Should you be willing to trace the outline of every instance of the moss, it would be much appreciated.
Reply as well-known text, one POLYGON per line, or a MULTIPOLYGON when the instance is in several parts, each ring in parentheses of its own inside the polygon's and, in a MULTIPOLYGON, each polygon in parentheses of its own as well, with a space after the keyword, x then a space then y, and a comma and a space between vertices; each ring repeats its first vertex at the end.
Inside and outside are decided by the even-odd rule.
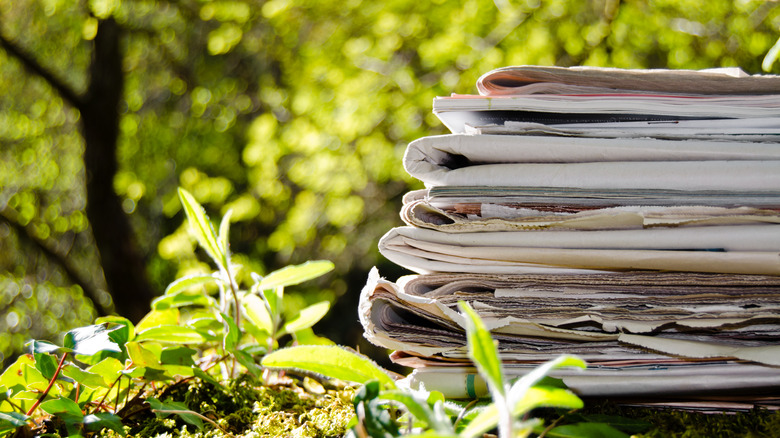
POLYGON ((724 414, 708 414, 665 410, 646 414, 644 419, 653 423, 653 429, 640 436, 647 438, 677 437, 682 438, 741 437, 780 437, 780 429, 775 428, 780 422, 780 412, 771 412, 764 410, 753 410, 749 412, 724 414))
MULTIPOLYGON (((354 414, 352 404, 353 388, 325 388, 320 385, 299 385, 291 379, 284 385, 265 386, 249 376, 244 376, 221 387, 196 379, 180 382, 166 387, 157 397, 165 400, 183 402, 191 409, 213 420, 219 427, 206 423, 203 430, 197 430, 194 426, 185 424, 177 415, 159 419, 147 409, 128 430, 127 437, 186 438, 221 438, 231 435, 237 438, 285 437, 314 437, 319 438, 343 436, 346 432, 346 426, 354 414)), ((104 430, 101 436, 114 438, 118 436, 115 432, 104 430)))
MULTIPOLYGON (((162 419, 150 418, 138 427, 131 429, 128 436, 141 437, 160 437, 171 434, 176 432, 176 424, 173 418, 162 419)), ((103 436, 107 436, 105 433, 103 436)))
POLYGON ((238 410, 227 415, 219 422, 221 426, 225 428, 230 432, 235 434, 245 430, 255 421, 255 415, 253 411, 250 407, 243 407, 238 410))
POLYGON ((312 394, 297 386, 290 387, 263 387, 259 389, 260 398, 255 405, 255 409, 258 416, 253 428, 259 436, 283 436, 287 435, 305 437, 321 437, 342 436, 346 431, 346 425, 353 415, 353 408, 350 401, 352 394, 351 389, 345 390, 349 395, 342 394, 345 391, 328 390, 323 394, 312 394))
MULTIPOLYGON (((338 437, 346 434, 346 426, 354 415, 352 401, 354 388, 324 387, 316 383, 287 379, 286 383, 267 386, 246 375, 222 387, 197 380, 183 381, 165 388, 157 397, 185 403, 189 408, 213 420, 219 427, 207 423, 202 431, 186 424, 177 416, 160 419, 147 409, 139 412, 125 437, 188 438, 223 438, 231 435, 237 438, 288 437, 338 437)), ((630 419, 635 421, 616 421, 613 425, 638 438, 716 438, 720 437, 769 438, 780 438, 780 413, 760 409, 730 414, 711 414, 667 409, 632 407, 606 401, 586 400, 586 408, 566 415, 553 410, 534 411, 532 415, 544 418, 547 424, 559 420, 561 425, 585 421, 602 422, 606 418, 630 419)), ((115 438, 119 436, 115 432, 105 431, 101 436, 115 438)))

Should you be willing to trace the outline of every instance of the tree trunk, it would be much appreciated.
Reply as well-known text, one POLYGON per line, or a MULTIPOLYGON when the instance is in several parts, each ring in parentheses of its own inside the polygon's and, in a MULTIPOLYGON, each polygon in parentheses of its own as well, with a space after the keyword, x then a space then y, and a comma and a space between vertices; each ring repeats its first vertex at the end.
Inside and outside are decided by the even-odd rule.
POLYGON ((113 181, 118 167, 116 154, 119 132, 119 106, 123 93, 123 80, 122 57, 120 44, 121 28, 112 18, 100 22, 94 45, 88 89, 80 107, 82 128, 85 142, 84 160, 86 173, 87 201, 86 211, 100 256, 105 278, 117 312, 137 323, 149 310, 151 300, 155 294, 147 278, 145 261, 128 217, 122 209, 121 200, 114 190, 113 181))

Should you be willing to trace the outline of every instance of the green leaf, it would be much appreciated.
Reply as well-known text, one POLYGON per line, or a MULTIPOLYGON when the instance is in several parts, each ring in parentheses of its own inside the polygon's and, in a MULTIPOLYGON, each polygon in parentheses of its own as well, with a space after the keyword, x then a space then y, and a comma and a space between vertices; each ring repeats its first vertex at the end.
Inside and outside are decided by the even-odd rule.
POLYGON ((196 330, 208 341, 214 341, 218 339, 217 334, 222 332, 223 324, 216 318, 214 313, 208 312, 198 312, 190 315, 191 319, 187 322, 187 326, 196 330))
POLYGON ((498 410, 495 404, 490 404, 479 411, 479 412, 475 417, 471 419, 467 425, 459 434, 463 437, 474 437, 481 436, 485 433, 495 428, 498 423, 498 410))
POLYGON ((83 420, 83 414, 77 403, 67 398, 58 398, 56 399, 46 401, 40 404, 40 409, 52 415, 55 415, 63 420, 67 424, 81 423, 83 420))
POLYGON ((213 297, 199 292, 188 292, 182 291, 172 295, 166 295, 156 298, 152 301, 152 308, 155 310, 163 310, 171 308, 175 308, 189 306, 214 307, 218 307, 217 302, 213 297))
POLYGON ((145 368, 149 367, 154 368, 160 368, 160 363, 159 358, 155 353, 138 342, 133 341, 127 343, 127 351, 130 359, 134 367, 141 368, 145 368))
POLYGON ((119 416, 115 414, 107 412, 98 412, 98 413, 86 415, 83 419, 83 423, 88 430, 94 431, 98 431, 104 428, 107 428, 116 432, 121 436, 125 435, 124 426, 119 416))
POLYGON ((176 402, 162 402, 154 398, 147 398, 147 401, 157 416, 163 418, 173 414, 177 415, 186 422, 194 425, 201 429, 203 428, 203 421, 197 413, 188 409, 184 403, 176 402))
MULTIPOLYGON (((583 403, 581 399, 567 389, 557 388, 552 388, 532 387, 525 393, 523 398, 515 404, 512 411, 512 415, 516 417, 520 416, 533 409, 539 407, 553 407, 569 409, 579 409, 583 407, 583 403)), ((461 432, 462 437, 478 437, 496 427, 499 418, 497 406, 494 404, 490 404, 482 409, 468 424, 461 432)))
POLYGON ((280 315, 282 314, 283 306, 284 286, 280 286, 273 289, 266 289, 262 290, 261 295, 267 308, 269 315, 273 321, 272 326, 272 333, 278 327, 280 315))
POLYGON ((194 344, 198 344, 204 342, 204 337, 196 330, 188 327, 169 325, 164 326, 154 327, 137 334, 135 339, 137 342, 148 341, 154 341, 163 343, 194 344))
POLYGON ((577 423, 579 424, 565 425, 556 427, 547 432, 546 436, 553 438, 629 438, 627 434, 618 430, 607 424, 601 423, 577 423))
POLYGON ((301 310, 297 316, 292 320, 286 323, 284 327, 284 332, 291 333, 311 327, 319 321, 323 317, 326 315, 330 307, 330 303, 327 301, 321 301, 305 308, 301 310))
POLYGON ((240 364, 246 368, 249 373, 258 378, 261 378, 262 374, 262 369, 255 361, 253 356, 245 351, 239 350, 234 350, 233 354, 240 364))
POLYGON ((168 308, 170 309, 158 310, 154 309, 147 313, 135 326, 135 332, 138 333, 151 328, 167 325, 179 325, 180 313, 178 308, 168 308))
POLYGON ((165 290, 165 295, 174 295, 188 290, 193 287, 209 283, 213 283, 218 280, 211 274, 194 274, 174 280, 165 290))
POLYGON ((165 348, 161 351, 160 358, 160 363, 165 364, 191 366, 195 364, 193 357, 197 352, 197 350, 184 346, 177 346, 173 347, 165 348))
POLYGON ((266 350, 268 345, 270 334, 265 330, 258 328, 251 319, 245 318, 242 323, 242 327, 244 331, 254 337, 257 345, 262 345, 266 350))
POLYGON ((381 391, 380 381, 372 379, 359 388, 355 393, 353 400, 353 404, 357 412, 362 412, 360 424, 364 428, 366 433, 359 435, 365 435, 375 438, 393 438, 401 436, 395 419, 390 415, 385 402, 377 399, 381 391))
POLYGON ((122 372, 129 377, 142 379, 149 382, 166 382, 172 380, 172 375, 165 370, 161 364, 156 366, 144 367, 135 367, 122 372))
POLYGON ((5 369, 0 377, 0 384, 6 387, 14 393, 24 389, 38 390, 43 391, 48 384, 49 380, 43 377, 43 375, 36 369, 33 355, 29 355, 25 354, 18 357, 15 362, 10 365, 5 369))
POLYGON ((496 343, 480 318, 470 305, 464 301, 458 301, 458 307, 465 316, 469 357, 473 360, 480 373, 485 377, 492 394, 495 390, 500 394, 504 394, 504 380, 501 361, 499 357, 496 343))
POLYGON ((407 438, 460 438, 460 435, 453 433, 449 434, 445 433, 439 433, 431 430, 427 430, 419 434, 403 435, 407 438))
MULTIPOLYGON (((18 408, 22 412, 28 412, 40 397, 41 392, 46 388, 42 389, 16 391, 12 398, 14 408, 18 408)), ((57 392, 57 396, 61 393, 53 389, 58 387, 55 385, 48 395, 55 396, 51 393, 57 392)))
POLYGON ((251 344, 244 345, 240 350, 252 356, 261 357, 265 355, 267 351, 267 347, 266 346, 254 343, 249 343, 251 344))
POLYGON ((572 423, 582 422, 593 423, 602 423, 607 424, 621 431, 631 434, 639 434, 647 431, 653 426, 652 423, 642 420, 615 415, 599 414, 589 414, 573 413, 566 416, 567 422, 572 423))
POLYGON ((196 366, 197 367, 193 367, 194 375, 204 381, 208 382, 218 388, 223 390, 227 390, 222 384, 213 377, 205 372, 201 368, 196 366))
POLYGON ((31 353, 42 353, 40 354, 54 353, 59 351, 63 348, 47 341, 32 340, 26 345, 29 345, 31 353))
POLYGON ((58 367, 58 359, 52 355, 48 354, 34 353, 35 362, 35 366, 37 370, 41 372, 41 374, 45 379, 49 380, 54 376, 56 371, 58 367))
POLYGON ((762 71, 768 72, 771 70, 773 65, 780 56, 780 38, 775 42, 775 43, 770 49, 765 56, 762 62, 762 71))
POLYGON ((102 323, 74 329, 66 333, 63 343, 63 347, 76 354, 91 356, 102 351, 121 352, 121 348, 110 338, 109 333, 118 327, 109 329, 107 323, 102 323))
POLYGON ((262 361, 262 366, 274 368, 292 368, 321 374, 332 378, 364 384, 371 380, 377 380, 385 387, 396 387, 393 379, 382 369, 372 361, 364 356, 337 346, 306 345, 287 348, 275 351, 265 356, 262 361))
POLYGON ((377 395, 377 399, 396 402, 401 404, 406 407, 410 414, 420 421, 424 421, 429 428, 437 429, 433 411, 424 398, 415 397, 413 393, 409 391, 397 390, 382 391, 377 395))
POLYGON ((229 209, 225 214, 222 219, 219 229, 218 242, 220 244, 222 252, 225 258, 224 261, 225 267, 229 261, 229 233, 230 221, 232 214, 232 209, 229 209))
POLYGON ((30 417, 18 412, 0 412, 0 436, 5 436, 5 434, 25 425, 30 417))
POLYGON ((134 326, 131 321, 124 317, 113 315, 109 315, 107 316, 100 317, 95 320, 95 324, 108 324, 112 329, 109 334, 110 337, 120 344, 129 340, 134 336, 134 326), (125 341, 120 342, 122 339, 125 341))
POLYGON ((334 263, 324 260, 317 261, 309 261, 302 264, 288 266, 272 272, 263 278, 257 286, 261 290, 274 289, 281 286, 285 287, 295 285, 318 277, 334 269, 334 263))
POLYGON ((105 351, 95 355, 87 360, 83 358, 78 359, 84 361, 91 363, 96 363, 107 357, 114 357, 123 361, 127 358, 124 349, 125 344, 135 337, 135 327, 131 321, 123 317, 110 315, 96 319, 96 324, 108 324, 112 329, 108 334, 109 338, 117 344, 123 351, 121 354, 109 351, 105 351))
POLYGON ((560 388, 564 389, 568 388, 567 386, 561 378, 557 378, 549 376, 545 376, 536 383, 535 386, 543 386, 560 388))
POLYGON ((507 395, 508 403, 512 406, 520 401, 524 396, 525 392, 548 374, 551 370, 564 367, 571 367, 586 368, 586 363, 582 360, 576 357, 567 355, 562 355, 535 368, 530 372, 519 379, 512 385, 507 395))
POLYGON ((311 328, 307 328, 293 332, 294 340, 295 338, 296 345, 335 345, 335 343, 329 339, 321 336, 317 336, 311 328))
POLYGON ((234 350, 240 341, 241 333, 233 318, 224 313, 220 313, 227 327, 225 328, 223 336, 223 347, 226 351, 230 351, 234 350))
POLYGON ((258 328, 269 334, 273 331, 273 322, 265 301, 256 295, 249 294, 244 297, 242 301, 247 318, 258 328))
POLYGON ((195 375, 195 371, 196 366, 191 366, 172 364, 161 364, 160 369, 164 371, 166 375, 156 378, 159 380, 169 380, 177 376, 186 377, 192 377, 195 375))
POLYGON ((382 400, 393 401, 402 404, 417 420, 425 422, 427 429, 432 429, 436 436, 450 436, 454 435, 454 430, 448 416, 443 412, 443 401, 435 402, 432 409, 428 402, 427 397, 416 396, 413 392, 402 390, 390 390, 381 392, 376 399, 382 400))
POLYGON ((534 386, 526 391, 523 397, 514 404, 512 412, 516 416, 522 415, 531 410, 541 407, 552 407, 570 409, 581 409, 584 405, 582 400, 568 389, 549 387, 534 386))
POLYGON ((105 386, 108 387, 114 382, 124 368, 123 362, 122 362, 117 359, 112 357, 108 357, 86 369, 87 372, 101 376, 105 381, 105 386))
MULTIPOLYGON (((63 375, 77 382, 82 385, 92 389, 99 387, 108 388, 110 385, 104 377, 98 374, 92 373, 94 372, 85 371, 72 364, 68 364, 63 367, 62 372, 63 375)), ((114 379, 117 377, 113 375, 114 379)), ((111 379, 107 379, 112 381, 111 379)))
POLYGON ((190 229, 200 245, 215 262, 219 266, 224 266, 224 256, 217 242, 217 238, 212 225, 207 216, 203 208, 192 195, 183 188, 179 188, 178 193, 188 219, 190 229))

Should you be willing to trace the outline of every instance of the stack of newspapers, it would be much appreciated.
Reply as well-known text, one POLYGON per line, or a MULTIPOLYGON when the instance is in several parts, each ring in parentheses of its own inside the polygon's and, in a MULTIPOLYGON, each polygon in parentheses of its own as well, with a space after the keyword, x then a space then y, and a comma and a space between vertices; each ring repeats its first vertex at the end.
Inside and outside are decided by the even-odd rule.
POLYGON ((421 138, 408 145, 403 164, 410 175, 424 182, 427 189, 407 193, 401 215, 406 225, 390 230, 379 242, 380 252, 389 260, 418 274, 388 282, 373 271, 361 296, 360 315, 368 341, 392 350, 392 360, 415 369, 407 379, 413 385, 441 391, 449 397, 476 397, 487 391, 467 356, 464 318, 457 311, 457 301, 469 301, 492 331, 508 376, 518 376, 561 354, 575 354, 588 362, 586 370, 558 370, 552 374, 582 396, 719 404, 774 405, 780 400, 780 76, 748 75, 737 69, 700 70, 634 70, 526 66, 501 68, 478 80, 479 95, 456 95, 434 99, 433 111, 453 134, 421 138))

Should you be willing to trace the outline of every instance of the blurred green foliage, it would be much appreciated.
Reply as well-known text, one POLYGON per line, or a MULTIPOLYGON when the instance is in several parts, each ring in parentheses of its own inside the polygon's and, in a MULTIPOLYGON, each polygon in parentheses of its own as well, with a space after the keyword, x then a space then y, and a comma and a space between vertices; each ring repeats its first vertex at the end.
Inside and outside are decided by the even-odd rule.
MULTIPOLYGON (((399 224, 400 197, 411 188, 421 187, 402 170, 401 157, 409 140, 446 131, 430 111, 433 96, 475 92, 474 81, 485 71, 507 65, 594 65, 630 68, 699 68, 738 66, 750 73, 760 73, 762 61, 778 39, 780 4, 766 1, 576 0, 359 1, 257 0, 0 0, 0 35, 32 56, 57 78, 79 92, 86 88, 92 43, 101 21, 112 16, 124 30, 122 50, 126 77, 115 189, 132 221, 146 259, 151 282, 160 290, 177 276, 209 269, 186 228, 175 188, 183 186, 216 217, 233 208, 233 253, 247 255, 235 261, 259 273, 311 259, 332 259, 338 270, 297 300, 302 305, 324 299, 335 301, 329 337, 353 346, 360 333, 355 312, 356 297, 370 267, 377 264, 388 277, 401 272, 378 257, 376 241, 388 229, 399 224)), ((43 78, 24 69, 10 50, 0 50, 0 293, 0 334, 0 353, 7 357, 19 352, 25 339, 55 338, 57 333, 90 323, 96 312, 82 290, 91 287, 102 306, 111 306, 85 211, 84 143, 78 128, 79 115, 43 78)))

